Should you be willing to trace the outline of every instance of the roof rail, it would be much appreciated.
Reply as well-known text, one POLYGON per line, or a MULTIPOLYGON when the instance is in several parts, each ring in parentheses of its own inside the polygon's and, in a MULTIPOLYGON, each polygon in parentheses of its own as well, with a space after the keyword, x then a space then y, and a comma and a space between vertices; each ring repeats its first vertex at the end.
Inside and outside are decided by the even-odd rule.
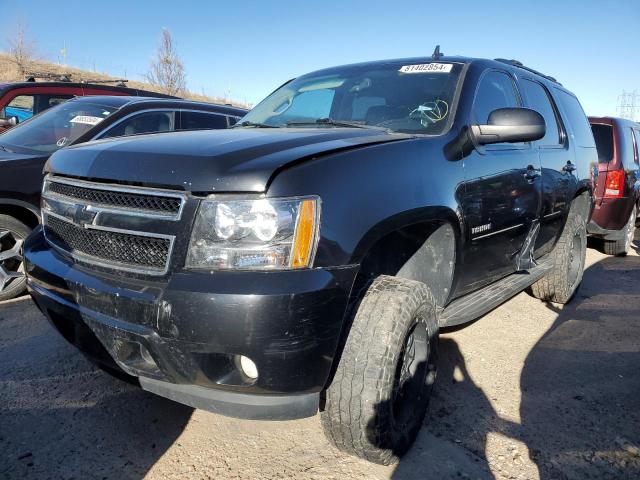
POLYGON ((52 80, 62 82, 71 82, 72 73, 62 73, 40 72, 26 72, 25 81, 30 82, 34 82, 37 80, 35 79, 52 80))
POLYGON ((509 59, 496 58, 495 61, 509 65, 521 68, 525 70, 540 76, 557 84, 562 85, 554 77, 546 75, 538 71, 531 68, 527 67, 519 61, 513 59, 509 60, 509 59))
POLYGON ((81 78, 80 83, 87 84, 105 84, 114 83, 119 87, 126 87, 127 85, 125 84, 129 81, 126 79, 110 79, 112 80, 106 79, 82 79, 81 78))

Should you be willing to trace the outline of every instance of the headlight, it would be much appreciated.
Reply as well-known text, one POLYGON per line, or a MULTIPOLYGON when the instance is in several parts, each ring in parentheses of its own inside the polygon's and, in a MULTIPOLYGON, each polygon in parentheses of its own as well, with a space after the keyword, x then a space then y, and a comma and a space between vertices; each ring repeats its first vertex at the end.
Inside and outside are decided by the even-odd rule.
POLYGON ((318 238, 320 199, 316 197, 231 200, 219 199, 205 200, 201 202, 192 234, 186 264, 187 268, 222 269, 291 269, 308 267, 312 264, 318 238))

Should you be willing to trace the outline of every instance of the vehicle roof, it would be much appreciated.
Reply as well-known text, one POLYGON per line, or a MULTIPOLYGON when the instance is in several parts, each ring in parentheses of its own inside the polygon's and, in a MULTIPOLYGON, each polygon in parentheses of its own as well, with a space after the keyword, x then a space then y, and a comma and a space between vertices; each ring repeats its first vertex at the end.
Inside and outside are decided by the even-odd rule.
POLYGON ((106 91, 110 91, 126 93, 133 95, 141 93, 146 93, 150 96, 155 96, 163 98, 178 98, 169 95, 130 87, 125 87, 98 83, 68 82, 29 82, 25 81, 23 82, 17 82, 0 84, 0 91, 7 91, 19 88, 43 88, 43 89, 55 87, 78 88, 97 88, 106 91))
POLYGON ((125 106, 133 106, 143 108, 147 106, 156 108, 164 106, 168 108, 200 109, 214 111, 231 115, 238 115, 243 116, 247 111, 246 109, 225 105, 181 99, 132 96, 120 96, 99 95, 95 96, 88 96, 76 97, 70 100, 74 102, 89 103, 98 104, 118 108, 125 106))
POLYGON ((535 77, 539 80, 560 89, 571 93, 556 80, 550 76, 529 68, 515 60, 496 59, 494 60, 481 58, 462 56, 442 56, 438 58, 430 56, 399 58, 364 62, 327 68, 312 73, 318 73, 346 67, 355 67, 397 64, 405 64, 409 65, 414 64, 446 62, 452 63, 475 64, 480 66, 497 68, 514 72, 520 75, 524 74, 535 77))
POLYGON ((612 125, 615 123, 636 128, 640 128, 640 124, 631 120, 618 117, 608 116, 589 116, 588 118, 590 123, 597 123, 601 124, 612 125))

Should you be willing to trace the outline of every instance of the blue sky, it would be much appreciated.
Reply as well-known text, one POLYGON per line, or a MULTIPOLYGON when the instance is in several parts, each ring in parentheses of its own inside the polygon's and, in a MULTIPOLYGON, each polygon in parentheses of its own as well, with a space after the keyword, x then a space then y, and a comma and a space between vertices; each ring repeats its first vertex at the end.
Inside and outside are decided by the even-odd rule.
POLYGON ((233 99, 255 103, 289 78, 324 67, 368 60, 430 55, 435 45, 441 44, 443 53, 493 58, 515 58, 530 66, 555 77, 578 95, 588 114, 615 115, 617 99, 622 90, 640 90, 640 5, 637 0, 531 1, 430 1, 326 0, 322 2, 245 0, 232 2, 157 0, 148 2, 112 0, 104 2, 33 0, 0 0, 0 48, 7 48, 2 43, 15 29, 16 21, 23 20, 44 57, 57 62, 60 49, 67 44, 67 64, 113 74, 138 80, 146 72, 156 47, 161 28, 166 27, 172 32, 186 67, 188 87, 195 92, 222 97, 229 90, 233 99))

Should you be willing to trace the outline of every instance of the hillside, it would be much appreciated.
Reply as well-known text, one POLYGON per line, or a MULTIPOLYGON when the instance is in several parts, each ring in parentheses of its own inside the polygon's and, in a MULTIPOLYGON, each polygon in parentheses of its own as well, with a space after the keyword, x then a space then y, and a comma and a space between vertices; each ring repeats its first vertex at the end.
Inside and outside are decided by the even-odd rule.
MULTIPOLYGON (((71 73, 73 80, 91 79, 102 80, 116 79, 121 77, 114 77, 107 74, 93 72, 67 66, 62 66, 46 61, 34 61, 31 70, 40 73, 71 73)), ((8 55, 0 52, 0 83, 20 81, 25 80, 19 76, 17 68, 8 55)), ((184 97, 192 100, 223 104, 227 102, 224 98, 205 96, 189 92, 184 97)), ((126 85, 130 87, 160 92, 160 89, 144 82, 136 81, 129 81, 126 85)), ((245 103, 230 100, 232 105, 245 108, 250 108, 245 103)))

